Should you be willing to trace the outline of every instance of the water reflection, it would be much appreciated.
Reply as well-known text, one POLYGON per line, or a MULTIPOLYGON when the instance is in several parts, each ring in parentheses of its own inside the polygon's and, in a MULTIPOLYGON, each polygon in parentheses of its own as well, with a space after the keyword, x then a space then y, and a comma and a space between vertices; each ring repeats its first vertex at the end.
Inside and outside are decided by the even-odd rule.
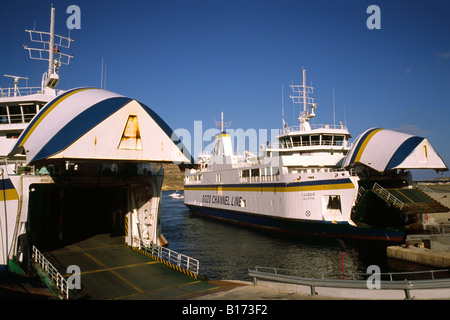
POLYGON ((247 269, 253 269, 257 266, 291 269, 303 271, 324 272, 342 274, 342 267, 346 273, 365 273, 369 265, 377 265, 381 268, 381 272, 392 272, 426 270, 431 268, 393 259, 387 259, 384 248, 346 242, 343 243, 335 239, 326 239, 309 236, 300 237, 281 234, 224 223, 192 215, 183 204, 183 200, 170 198, 167 192, 163 192, 161 208, 161 215, 162 231, 169 243, 168 248, 198 259, 200 263, 200 273, 207 275, 210 280, 228 279, 239 280, 250 280, 247 269))

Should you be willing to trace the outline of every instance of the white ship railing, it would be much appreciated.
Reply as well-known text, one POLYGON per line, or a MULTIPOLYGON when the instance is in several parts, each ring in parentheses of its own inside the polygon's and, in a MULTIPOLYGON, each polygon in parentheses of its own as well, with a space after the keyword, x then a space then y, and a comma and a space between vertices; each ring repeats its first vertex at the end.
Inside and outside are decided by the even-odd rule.
POLYGON ((390 193, 382 187, 377 183, 375 183, 373 187, 373 190, 377 192, 379 194, 385 199, 392 204, 397 207, 401 210, 403 207, 404 203, 390 193))
POLYGON ((33 119, 36 114, 36 112, 32 113, 23 113, 17 114, 1 115, 0 118, 0 124, 19 124, 28 123, 33 119))
MULTIPOLYGON (((347 127, 341 124, 310 124, 311 130, 320 129, 330 129, 337 130, 335 129, 342 130, 348 130, 347 127)), ((285 134, 293 132, 298 132, 300 131, 304 132, 304 130, 300 130, 300 126, 289 126, 291 127, 286 127, 282 129, 280 129, 280 134, 285 134)))
MULTIPOLYGON (((293 147, 297 147, 326 146, 342 146, 343 148, 344 144, 343 141, 333 141, 335 142, 327 141, 314 141, 296 142, 292 142, 292 144, 289 140, 289 146, 286 146, 281 143, 275 143, 271 145, 271 148, 276 149, 288 149, 293 147)), ((352 144, 348 142, 346 148, 350 149, 352 144)))
POLYGON ((34 245, 32 249, 33 253, 32 258, 38 267, 42 270, 52 283, 56 287, 58 291, 58 297, 62 299, 69 299, 69 290, 68 285, 66 280, 57 270, 45 257, 34 245))
POLYGON ((42 88, 40 87, 19 87, 16 91, 13 87, 10 87, 6 88, 0 88, 0 97, 17 97, 29 95, 34 94, 42 93, 42 88))
POLYGON ((193 258, 164 247, 159 246, 153 243, 145 243, 141 240, 139 249, 146 253, 156 257, 169 263, 179 268, 183 269, 196 275, 200 274, 199 273, 199 260, 193 258))

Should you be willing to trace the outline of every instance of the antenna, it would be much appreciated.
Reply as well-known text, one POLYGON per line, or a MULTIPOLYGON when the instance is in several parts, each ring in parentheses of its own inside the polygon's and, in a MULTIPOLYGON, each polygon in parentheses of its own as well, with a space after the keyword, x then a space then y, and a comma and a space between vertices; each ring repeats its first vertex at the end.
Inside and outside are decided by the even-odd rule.
POLYGON ((102 58, 101 75, 101 84, 100 88, 105 89, 106 89, 106 76, 107 64, 104 63, 104 58, 102 58))
POLYGON ((333 123, 335 126, 335 90, 333 87, 333 123))
POLYGON ((300 130, 310 130, 309 120, 315 116, 314 109, 318 106, 314 102, 314 98, 309 96, 308 95, 313 93, 314 87, 306 85, 306 69, 302 68, 303 77, 303 81, 302 85, 290 85, 292 90, 295 95, 290 95, 290 97, 294 103, 303 104, 303 110, 300 114, 299 118, 300 124, 300 130), (307 109, 309 105, 310 110, 307 109))
POLYGON ((231 122, 224 122, 223 117, 223 110, 221 113, 221 122, 216 122, 217 126, 220 126, 221 128, 221 132, 224 133, 225 133, 224 128, 226 126, 230 126, 231 124, 231 122))
POLYGON ((14 97, 16 97, 17 96, 19 92, 18 87, 18 83, 19 79, 29 80, 28 79, 27 77, 23 77, 11 75, 4 74, 5 77, 9 77, 14 79, 14 97))
POLYGON ((344 123, 345 127, 347 127, 346 118, 346 106, 344 103, 344 123))
POLYGON ((104 72, 103 70, 104 62, 104 58, 102 58, 101 71, 101 83, 100 88, 103 88, 103 76, 104 72))
POLYGON ((42 88, 47 87, 54 89, 59 81, 58 68, 61 64, 68 65, 74 56, 60 52, 59 48, 69 48, 73 39, 69 37, 63 37, 55 34, 55 9, 52 5, 51 9, 50 32, 31 30, 26 29, 25 31, 29 33, 31 42, 40 43, 44 47, 40 48, 27 47, 29 46, 24 44, 24 48, 29 51, 30 58, 36 60, 48 61, 48 71, 44 74, 42 88), (54 55, 59 55, 55 60, 54 55))
POLYGON ((282 104, 282 127, 284 130, 285 125, 284 110, 284 88, 282 83, 282 92, 281 96, 282 104))

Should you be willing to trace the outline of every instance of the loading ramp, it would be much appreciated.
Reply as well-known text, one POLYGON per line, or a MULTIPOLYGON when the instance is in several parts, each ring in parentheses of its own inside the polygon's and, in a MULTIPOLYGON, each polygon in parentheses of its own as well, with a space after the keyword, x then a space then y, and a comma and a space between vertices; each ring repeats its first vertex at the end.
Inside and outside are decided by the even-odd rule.
MULTIPOLYGON (((67 270, 68 266, 75 265, 80 268, 80 280, 81 288, 69 291, 69 299, 74 300, 161 300, 186 299, 215 290, 217 286, 197 278, 188 273, 182 272, 159 259, 155 259, 144 255, 124 244, 124 237, 107 234, 99 234, 92 237, 70 245, 44 253, 60 271, 67 270)), ((71 275, 66 274, 65 278, 71 275)))
POLYGON ((438 201, 432 198, 417 188, 391 188, 387 189, 384 189, 397 199, 403 203, 402 210, 405 214, 414 214, 431 213, 448 212, 450 209, 438 201))
POLYGON ((423 214, 443 212, 448 212, 449 208, 429 196, 417 188, 384 188, 376 182, 371 188, 367 190, 361 187, 358 193, 358 197, 352 213, 352 219, 356 224, 363 225, 369 225, 379 227, 385 227, 389 226, 399 228, 415 223, 418 219, 418 214, 423 214))

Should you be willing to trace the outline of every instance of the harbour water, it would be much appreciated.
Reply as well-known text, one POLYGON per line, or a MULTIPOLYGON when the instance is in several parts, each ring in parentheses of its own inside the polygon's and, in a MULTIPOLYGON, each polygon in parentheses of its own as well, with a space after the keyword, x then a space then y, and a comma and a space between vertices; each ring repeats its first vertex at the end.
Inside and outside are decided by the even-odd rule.
POLYGON ((200 274, 205 274, 209 280, 238 280, 251 281, 247 270, 258 266, 299 270, 305 272, 323 272, 341 274, 343 269, 345 273, 365 273, 369 265, 378 265, 382 272, 409 272, 430 270, 430 267, 400 260, 387 258, 385 248, 370 247, 364 244, 347 243, 334 239, 326 239, 315 237, 307 237, 291 236, 224 223, 192 215, 183 203, 183 199, 172 199, 169 195, 173 191, 164 191, 161 204, 161 213, 162 233, 169 243, 168 248, 200 260, 200 274))

